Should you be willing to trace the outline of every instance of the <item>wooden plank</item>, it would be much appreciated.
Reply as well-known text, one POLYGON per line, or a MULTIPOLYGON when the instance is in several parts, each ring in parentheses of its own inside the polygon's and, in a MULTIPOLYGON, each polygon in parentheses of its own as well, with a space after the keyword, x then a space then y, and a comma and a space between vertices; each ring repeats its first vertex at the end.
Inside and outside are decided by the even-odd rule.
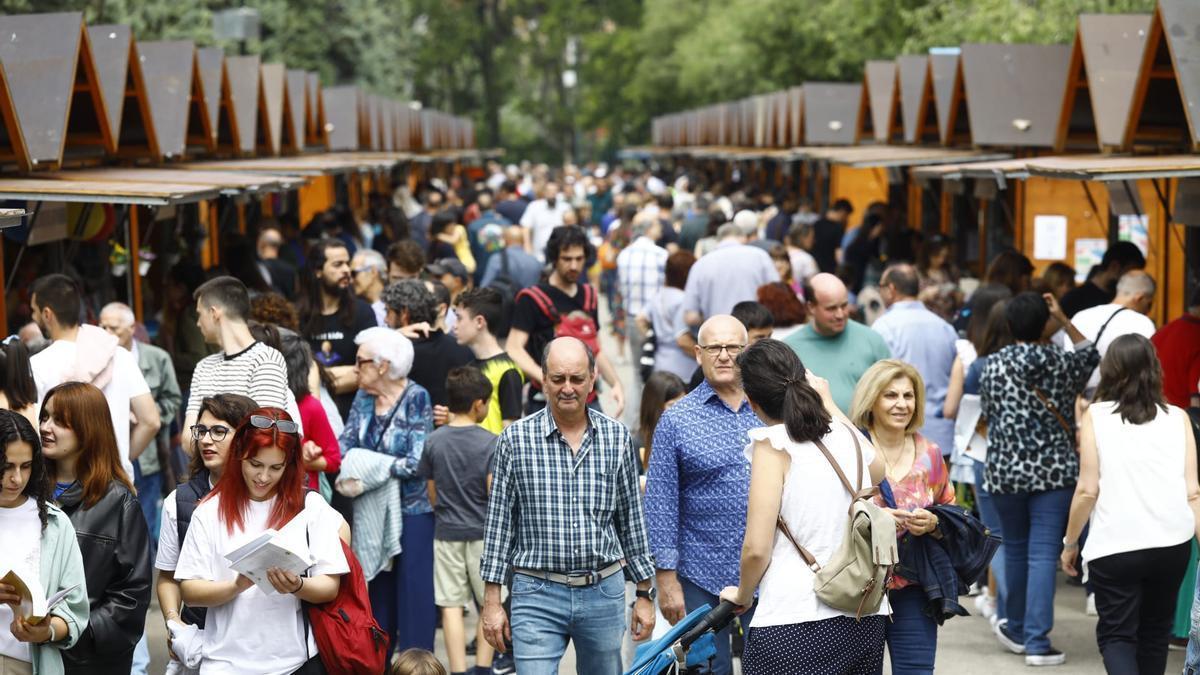
POLYGON ((962 62, 965 94, 967 98, 973 145, 1056 148, 1060 115, 1065 94, 1071 47, 1064 45, 965 44, 962 48, 962 62))
POLYGON ((356 150, 359 146, 358 114, 357 107, 357 87, 350 85, 323 88, 321 92, 321 100, 325 117, 325 144, 330 151, 345 150, 356 150))
POLYGON ((1172 177, 1200 175, 1200 155, 1180 155, 1121 157, 1101 155, 1031 158, 1027 164, 1029 171, 1038 175, 1068 179, 1093 180, 1130 180, 1139 178, 1172 177))
POLYGON ((115 204, 124 203, 184 203, 215 195, 216 189, 204 186, 164 183, 147 183, 87 181, 65 181, 46 178, 0 178, 0 196, 5 199, 27 199, 33 201, 48 199, 63 201, 86 201, 115 204))
POLYGON ((224 77, 224 52, 219 48, 201 48, 196 50, 195 71, 204 113, 207 125, 203 127, 208 135, 204 145, 210 150, 216 150, 220 122, 224 77))
POLYGON ((111 24, 91 25, 87 29, 100 91, 112 138, 112 144, 105 150, 111 154, 115 154, 120 141, 119 137, 124 106, 126 81, 129 75, 129 67, 132 39, 131 28, 127 25, 111 24))
POLYGON ((805 135, 807 142, 817 145, 850 145, 858 142, 860 117, 864 112, 865 101, 862 84, 806 82, 803 86, 805 91, 805 135))
POLYGON ((865 64, 864 89, 869 101, 869 114, 861 117, 860 124, 864 125, 861 133, 865 136, 868 129, 866 125, 869 119, 871 133, 877 142, 886 143, 902 135, 902 121, 900 117, 897 66, 895 61, 883 60, 870 60, 865 64))
POLYGON ((297 152, 304 150, 306 139, 306 127, 309 119, 307 89, 307 74, 304 70, 296 69, 288 69, 286 73, 286 82, 284 104, 285 133, 283 147, 290 151, 297 152))
POLYGON ((136 51, 144 89, 144 97, 148 104, 154 139, 151 145, 156 148, 159 159, 177 159, 183 156, 186 146, 189 104, 192 92, 192 78, 195 60, 195 46, 191 40, 136 42, 136 51))
POLYGON ((896 60, 898 72, 903 126, 903 140, 908 143, 938 142, 940 138, 938 124, 938 116, 933 94, 932 78, 930 74, 930 58, 926 55, 901 55, 896 60))
POLYGON ((305 180, 289 176, 280 176, 258 173, 240 173, 229 171, 215 171, 187 170, 179 168, 162 169, 138 168, 98 168, 51 172, 44 177, 60 180, 79 181, 152 183, 185 184, 219 188, 223 190, 250 191, 264 191, 297 187, 305 180))
POLYGON ((259 107, 260 111, 259 130, 257 143, 260 154, 279 155, 282 149, 286 67, 281 63, 264 63, 260 69, 260 88, 259 107))
POLYGON ((227 110, 231 112, 231 118, 235 152, 246 155, 252 155, 255 150, 258 130, 259 112, 259 101, 260 57, 256 55, 248 56, 228 56, 225 60, 225 98, 227 110))
POLYGON ((1115 15, 1085 14, 1080 16, 1077 37, 1081 50, 1098 142, 1101 148, 1124 148, 1125 141, 1124 134, 1132 107, 1138 77, 1145 54, 1146 41, 1152 17, 1147 14, 1115 15))

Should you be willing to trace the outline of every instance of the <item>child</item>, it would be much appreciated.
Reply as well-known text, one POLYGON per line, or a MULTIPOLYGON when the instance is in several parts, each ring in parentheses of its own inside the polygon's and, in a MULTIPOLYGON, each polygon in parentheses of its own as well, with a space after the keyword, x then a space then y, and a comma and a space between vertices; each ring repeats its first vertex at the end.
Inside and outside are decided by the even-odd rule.
POLYGON ((447 675, 447 671, 431 652, 413 648, 400 653, 390 668, 389 675, 447 675))
MULTIPOLYGON (((479 424, 488 416, 493 387, 486 377, 475 367, 460 367, 449 371, 446 383, 449 413, 448 423, 427 436, 418 471, 428 482, 428 492, 436 518, 434 538, 434 591, 436 604, 440 608, 450 670, 453 675, 466 674, 466 641, 462 607, 473 599, 478 608, 484 601, 484 587, 480 572, 492 455, 497 436, 479 424)), ((483 635, 481 621, 478 629, 475 675, 490 674, 493 652, 483 635)))
POLYGON ((522 392, 524 384, 524 377, 520 369, 499 345, 495 331, 501 324, 503 315, 503 298, 496 289, 484 287, 463 291, 456 300, 456 319, 454 332, 458 343, 471 349, 476 359, 471 365, 479 369, 491 383, 492 391, 488 404, 487 415, 480 424, 495 435, 522 416, 522 392))

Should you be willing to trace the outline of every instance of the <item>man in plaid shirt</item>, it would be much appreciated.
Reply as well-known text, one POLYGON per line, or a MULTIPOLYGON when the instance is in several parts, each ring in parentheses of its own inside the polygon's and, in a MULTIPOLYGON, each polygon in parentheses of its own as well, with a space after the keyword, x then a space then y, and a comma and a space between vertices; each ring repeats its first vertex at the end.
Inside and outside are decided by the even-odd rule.
POLYGON ((509 426, 499 437, 494 455, 493 481, 487 516, 481 575, 486 584, 485 605, 481 614, 486 640, 503 653, 511 640, 518 672, 527 675, 556 674, 568 641, 575 643, 579 673, 620 674, 626 577, 637 583, 638 593, 630 629, 636 641, 650 636, 655 622, 651 578, 654 572, 639 494, 637 459, 629 433, 621 423, 585 406, 596 377, 595 359, 584 343, 574 338, 558 338, 547 346, 542 361, 548 407, 509 426), (501 588, 512 568, 512 628, 501 604, 501 588))

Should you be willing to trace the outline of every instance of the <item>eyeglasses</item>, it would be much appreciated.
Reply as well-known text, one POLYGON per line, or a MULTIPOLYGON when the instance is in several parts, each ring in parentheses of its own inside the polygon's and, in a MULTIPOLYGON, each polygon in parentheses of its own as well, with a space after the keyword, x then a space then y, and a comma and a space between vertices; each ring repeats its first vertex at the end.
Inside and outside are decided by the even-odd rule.
POLYGON ((363 267, 361 268, 352 268, 352 275, 356 276, 372 271, 373 268, 369 267, 363 267))
POLYGON ((249 420, 252 427, 259 429, 269 429, 273 427, 277 428, 280 432, 293 434, 298 433, 299 428, 297 423, 289 420, 276 419, 262 415, 252 415, 249 420))
POLYGON ((714 345, 699 345, 710 357, 718 357, 723 350, 727 352, 731 358, 735 358, 746 348, 745 344, 718 344, 714 345))
POLYGON ((190 427, 191 434, 194 440, 200 441, 206 433, 207 433, 214 442, 219 442, 225 439, 225 438, 231 430, 230 428, 222 425, 216 425, 209 427, 197 424, 190 427))
POLYGON ((372 358, 364 358, 360 357, 356 358, 355 367, 360 368, 368 364, 373 364, 377 363, 376 359, 372 358))

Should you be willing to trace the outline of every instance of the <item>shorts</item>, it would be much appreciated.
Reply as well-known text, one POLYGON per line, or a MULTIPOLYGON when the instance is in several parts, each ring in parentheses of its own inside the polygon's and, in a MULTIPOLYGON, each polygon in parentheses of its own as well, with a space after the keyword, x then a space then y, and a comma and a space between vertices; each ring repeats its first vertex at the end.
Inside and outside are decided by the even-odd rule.
POLYGON ((480 607, 484 601, 484 583, 481 578, 480 563, 484 548, 484 540, 460 541, 434 540, 434 586, 435 604, 439 607, 461 607, 473 601, 480 607))

